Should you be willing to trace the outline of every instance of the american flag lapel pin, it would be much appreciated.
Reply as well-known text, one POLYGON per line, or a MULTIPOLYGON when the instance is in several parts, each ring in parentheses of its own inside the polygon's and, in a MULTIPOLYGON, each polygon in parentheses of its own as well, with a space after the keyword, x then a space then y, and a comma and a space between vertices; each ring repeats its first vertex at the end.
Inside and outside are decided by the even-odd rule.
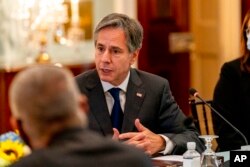
POLYGON ((142 97, 142 93, 137 92, 136 95, 136 96, 141 97, 142 97))

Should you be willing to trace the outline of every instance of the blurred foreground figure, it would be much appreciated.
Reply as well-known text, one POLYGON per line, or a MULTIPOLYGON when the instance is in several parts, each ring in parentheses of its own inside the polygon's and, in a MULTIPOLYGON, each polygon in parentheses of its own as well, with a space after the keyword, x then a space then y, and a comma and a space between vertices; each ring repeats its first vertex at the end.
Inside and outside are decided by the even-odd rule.
POLYGON ((97 167, 110 167, 114 166, 121 167, 137 167, 141 166, 150 167, 151 163, 150 159, 142 152, 133 148, 111 140, 105 139, 87 130, 87 118, 85 113, 88 109, 87 98, 79 93, 72 74, 65 69, 50 65, 38 65, 27 69, 21 72, 16 76, 11 85, 9 94, 12 113, 11 123, 13 127, 18 129, 22 137, 31 147, 34 151, 28 156, 23 158, 12 166, 15 167, 80 167, 84 166, 97 167))

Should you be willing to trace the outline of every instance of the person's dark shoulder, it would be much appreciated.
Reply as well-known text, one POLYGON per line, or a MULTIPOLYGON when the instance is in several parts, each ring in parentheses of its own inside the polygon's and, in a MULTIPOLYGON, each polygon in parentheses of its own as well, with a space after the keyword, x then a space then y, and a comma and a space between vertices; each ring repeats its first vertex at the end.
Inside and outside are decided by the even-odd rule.
POLYGON ((90 69, 92 70, 89 70, 77 75, 76 77, 75 75, 75 78, 77 82, 81 82, 91 77, 97 73, 95 69, 90 69))
POLYGON ((105 166, 103 167, 116 166, 125 167, 129 166, 134 167, 141 166, 148 167, 152 166, 150 158, 141 151, 131 146, 123 144, 119 142, 114 141, 110 138, 105 138, 94 132, 87 130, 83 131, 74 131, 74 138, 64 136, 64 139, 67 138, 67 143, 64 142, 64 146, 58 145, 58 143, 54 144, 48 148, 37 150, 33 152, 28 156, 23 158, 16 163, 11 166, 14 167, 45 167, 49 167, 62 166, 66 167, 71 166, 105 166))
MULTIPOLYGON (((43 163, 46 162, 43 155, 43 150, 38 150, 40 151, 35 151, 31 153, 31 154, 27 156, 22 158, 16 162, 11 165, 10 167, 35 167, 33 166, 40 167, 45 166, 41 164, 45 164, 43 163)), ((48 165, 47 167, 49 167, 48 165)))
POLYGON ((87 89, 92 87, 96 85, 96 84, 100 82, 100 80, 98 76, 98 74, 96 70, 97 69, 91 69, 76 76, 75 79, 77 85, 81 92, 86 94, 88 92, 87 89))
POLYGON ((157 84, 168 84, 168 80, 167 79, 155 74, 154 74, 144 71, 137 69, 132 69, 131 72, 134 73, 139 76, 139 77, 142 81, 144 83, 153 83, 154 85, 157 84))
POLYGON ((232 60, 224 63, 222 67, 222 70, 228 70, 240 72, 240 69, 241 59, 239 58, 232 60))
POLYGON ((116 155, 116 160, 124 164, 120 166, 123 167, 131 166, 135 167, 140 166, 146 167, 150 167, 152 166, 152 162, 149 156, 144 153, 143 151, 138 149, 133 146, 117 142, 118 143, 114 143, 112 140, 110 144, 112 144, 114 148, 113 152, 115 149, 116 151, 112 153, 111 152, 109 158, 113 157, 111 161, 115 160, 113 155, 116 155))
POLYGON ((95 144, 94 148, 89 148, 89 153, 92 149, 92 152, 96 152, 96 158, 98 154, 98 156, 101 161, 102 158, 103 162, 102 166, 107 166, 107 164, 109 164, 113 163, 113 165, 118 164, 120 164, 117 166, 124 167, 130 166, 133 167, 142 166, 146 167, 150 167, 152 163, 150 158, 143 151, 138 149, 133 146, 125 144, 121 142, 115 141, 108 137, 104 137, 92 131, 88 131, 87 134, 88 138, 92 138, 90 139, 94 141, 87 141, 89 146, 92 146, 91 142, 94 142, 95 144))
POLYGON ((228 78, 229 79, 235 79, 241 75, 240 62, 241 64, 240 60, 241 62, 240 58, 239 58, 232 60, 228 62, 224 63, 221 69, 221 76, 224 77, 228 78))

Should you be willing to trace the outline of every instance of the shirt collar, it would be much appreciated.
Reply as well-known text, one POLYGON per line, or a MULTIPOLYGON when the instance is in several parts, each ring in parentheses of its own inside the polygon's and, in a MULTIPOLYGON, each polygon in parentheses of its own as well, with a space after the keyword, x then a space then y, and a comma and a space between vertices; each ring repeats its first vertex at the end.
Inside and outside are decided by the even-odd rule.
POLYGON ((104 91, 105 92, 106 92, 110 89, 114 87, 119 88, 125 92, 127 91, 127 87, 130 75, 130 71, 129 70, 127 77, 125 79, 120 85, 116 86, 113 85, 108 82, 102 81, 101 79, 101 83, 103 87, 104 91))

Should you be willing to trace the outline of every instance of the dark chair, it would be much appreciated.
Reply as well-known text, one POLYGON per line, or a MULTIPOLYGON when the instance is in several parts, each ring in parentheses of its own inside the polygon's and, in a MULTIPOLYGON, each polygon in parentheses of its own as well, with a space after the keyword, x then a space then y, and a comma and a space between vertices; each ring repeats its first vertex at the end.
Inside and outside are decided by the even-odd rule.
MULTIPOLYGON (((196 100, 192 98, 188 100, 190 101, 189 102, 193 119, 195 125, 198 130, 202 135, 209 134, 213 134, 213 125, 212 120, 211 109, 208 107, 207 107, 205 103, 201 101, 196 101, 196 100)), ((206 100, 206 102, 210 105, 212 104, 212 100, 206 100)))
MULTIPOLYGON (((189 104, 190 106, 193 119, 195 125, 201 135, 214 135, 214 133, 211 109, 202 101, 197 101, 193 98, 190 98, 189 100, 189 104)), ((215 152, 218 148, 218 145, 216 141, 217 140, 213 140, 212 148, 215 152)), ((210 105, 212 104, 212 100, 206 100, 205 102, 210 105)))

